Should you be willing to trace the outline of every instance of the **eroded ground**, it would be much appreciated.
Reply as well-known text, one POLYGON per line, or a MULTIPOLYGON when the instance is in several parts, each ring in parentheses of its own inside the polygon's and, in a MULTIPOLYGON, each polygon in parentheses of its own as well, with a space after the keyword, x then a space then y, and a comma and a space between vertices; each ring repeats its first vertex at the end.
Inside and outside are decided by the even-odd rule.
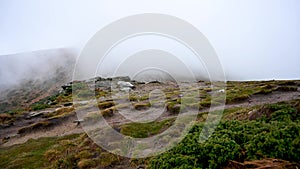
MULTIPOLYGON (((222 166, 237 166, 251 169, 251 162, 247 162, 255 159, 280 158, 287 161, 284 168, 300 166, 295 163, 300 154, 297 139, 299 142, 299 116, 293 114, 299 114, 299 91, 300 81, 234 82, 228 82, 225 90, 222 90, 224 86, 214 86, 207 82, 187 83, 177 84, 173 82, 158 82, 146 83, 130 82, 136 87, 128 93, 117 87, 113 89, 108 88, 111 84, 109 80, 102 79, 97 81, 95 86, 79 82, 73 83, 73 94, 70 88, 65 88, 64 92, 44 98, 38 102, 19 110, 13 110, 0 114, 1 122, 0 136, 2 140, 0 154, 1 160, 0 168, 16 168, 20 167, 49 168, 125 168, 150 167, 155 168, 159 166, 163 168, 186 167, 195 165, 201 168, 218 168, 222 166), (254 154, 249 153, 247 149, 252 146, 247 139, 240 143, 236 143, 237 149, 232 156, 222 156, 219 161, 213 155, 203 158, 197 156, 196 150, 184 152, 178 150, 182 145, 156 158, 139 159, 131 159, 118 156, 109 153, 99 147, 88 138, 81 126, 88 126, 102 117, 115 129, 123 134, 134 137, 145 138, 161 133, 170 127, 179 112, 186 113, 193 111, 199 113, 196 124, 200 126, 206 119, 210 107, 214 111, 222 109, 225 102, 225 110, 222 120, 226 124, 236 120, 248 127, 255 121, 259 121, 262 117, 271 119, 261 123, 273 123, 277 121, 283 124, 296 125, 294 136, 288 139, 296 144, 282 146, 286 150, 273 150, 277 151, 284 151, 289 154, 295 153, 289 156, 266 152, 264 148, 253 148, 254 154), (284 118, 278 115, 272 118, 271 114, 280 110, 285 110, 288 108, 276 109, 267 109, 266 105, 283 103, 279 102, 283 102, 292 109, 285 114, 284 118), (95 88, 95 95, 91 98, 89 90, 95 88), (172 153, 175 161, 168 157, 168 153, 172 153), (36 159, 40 162, 32 162, 36 159), (184 155, 187 159, 180 157, 184 155), (226 99, 222 96, 226 95, 226 99), (262 155, 254 155, 258 153, 262 155), (192 163, 186 161, 194 161, 192 163)), ((227 152, 228 145, 223 145, 213 151, 227 152)), ((187 147, 195 143, 184 140, 181 144, 187 147)), ((221 144, 212 137, 213 145, 221 144)), ((285 130, 281 139, 285 145, 285 130)), ((274 162, 265 164, 273 167, 274 162)), ((199 152, 202 148, 210 149, 207 147, 199 147, 199 152)), ((229 138, 235 142, 237 138, 229 138)), ((281 145, 281 142, 272 146, 281 145)), ((253 166, 257 168, 264 165, 253 166)), ((214 153, 221 156, 220 152, 214 153)), ((235 127, 229 129, 235 131, 235 127)))

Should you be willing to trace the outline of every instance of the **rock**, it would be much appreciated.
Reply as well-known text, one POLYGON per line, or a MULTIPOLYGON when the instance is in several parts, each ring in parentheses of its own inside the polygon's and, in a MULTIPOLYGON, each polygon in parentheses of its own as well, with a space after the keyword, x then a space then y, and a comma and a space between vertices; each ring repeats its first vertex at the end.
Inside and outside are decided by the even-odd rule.
MULTIPOLYGON (((84 83, 88 85, 90 89, 95 89, 93 88, 100 89, 108 90, 111 88, 112 84, 113 83, 121 81, 129 83, 131 81, 130 77, 126 76, 119 76, 121 77, 105 78, 101 77, 97 77, 83 81, 84 83)), ((72 85, 73 83, 77 83, 80 81, 74 81, 69 83, 68 83, 62 86, 61 86, 63 90, 58 93, 71 94, 72 92, 72 85)))
POLYGON ((52 112, 54 110, 42 110, 44 111, 39 111, 29 112, 27 116, 25 116, 25 119, 31 119, 32 118, 41 116, 48 113, 52 112))
POLYGON ((72 83, 68 83, 66 84, 62 86, 61 86, 63 90, 66 90, 72 88, 72 83))
POLYGON ((110 88, 111 86, 111 81, 106 81, 108 80, 104 81, 97 81, 95 84, 95 88, 105 89, 105 90, 110 88))
POLYGON ((74 104, 71 102, 67 102, 69 103, 64 103, 63 106, 68 107, 68 106, 72 106, 74 104))
POLYGON ((219 93, 224 93, 225 91, 225 89, 221 89, 221 90, 216 91, 219 93))
POLYGON ((131 81, 130 77, 126 76, 118 76, 120 77, 115 77, 111 79, 114 81, 127 81, 127 82, 131 81))
POLYGON ((72 82, 66 84, 62 86, 61 86, 63 90, 58 93, 71 94, 72 92, 72 82))
POLYGON ((83 101, 78 101, 74 102, 75 105, 80 106, 86 105, 91 102, 93 102, 89 100, 85 100, 83 101))
POLYGON ((134 85, 129 82, 122 81, 118 81, 117 83, 119 86, 120 87, 134 87, 134 85))
POLYGON ((139 81, 133 80, 132 79, 131 83, 136 84, 145 84, 147 83, 139 81))
POLYGON ((118 81, 117 84, 119 87, 121 91, 130 91, 130 90, 135 88, 135 86, 129 82, 122 81, 118 81))
POLYGON ((126 87, 122 88, 119 90, 126 92, 128 92, 132 90, 132 88, 126 87))
POLYGON ((30 119, 31 118, 40 116, 44 114, 44 112, 42 111, 40 112, 30 112, 26 118, 26 119, 30 119))
POLYGON ((155 83, 160 84, 162 83, 156 80, 155 81, 151 81, 146 84, 148 84, 155 83))
POLYGON ((58 103, 55 101, 48 100, 46 103, 46 104, 51 105, 56 105, 58 103))
POLYGON ((79 119, 78 120, 74 120, 73 123, 76 123, 76 126, 78 126, 85 120, 79 119))

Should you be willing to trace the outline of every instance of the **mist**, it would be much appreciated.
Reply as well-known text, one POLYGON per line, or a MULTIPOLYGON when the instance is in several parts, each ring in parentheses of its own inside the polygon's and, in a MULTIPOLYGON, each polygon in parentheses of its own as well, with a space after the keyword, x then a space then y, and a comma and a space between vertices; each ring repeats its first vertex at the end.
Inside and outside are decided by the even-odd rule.
MULTIPOLYGON (((224 70, 227 80, 259 80, 282 79, 300 79, 300 30, 300 1, 296 0, 247 0, 242 2, 238 0, 208 1, 193 0, 186 2, 174 0, 159 1, 139 0, 131 0, 122 2, 114 0, 92 1, 73 1, 69 0, 61 1, 57 0, 40 2, 36 0, 22 1, 0 1, 0 64, 0 88, 16 85, 24 79, 40 79, 55 74, 53 65, 58 65, 64 67, 70 66, 68 56, 72 55, 74 63, 87 42, 95 33, 108 24, 127 16, 144 13, 160 13, 175 16, 190 23, 199 29, 207 38, 217 53, 224 70), (71 48, 75 50, 69 54, 64 53, 71 48), (56 50, 60 48, 66 50, 56 50)), ((143 50, 161 50, 177 57, 164 60, 175 68, 169 70, 174 75, 183 76, 181 69, 175 69, 179 63, 184 65, 191 69, 198 79, 207 79, 208 75, 202 63, 195 62, 191 54, 181 46, 168 40, 151 37, 144 37, 140 39, 132 39, 110 53, 105 65, 98 70, 97 75, 110 76, 114 74, 115 68, 119 65, 122 58, 137 54, 143 50), (170 60, 180 60, 174 62, 170 60)), ((136 61, 126 62, 127 68, 122 67, 118 75, 127 75, 140 79, 141 75, 136 76, 136 61)), ((168 77, 155 72, 143 74, 144 79, 148 77, 162 79, 168 77)), ((145 57, 150 60, 151 56, 145 57)))
MULTIPOLYGON (((0 56, 0 61, 1 65, 0 70, 0 93, 2 94, 9 91, 19 87, 23 87, 20 85, 28 85, 28 81, 32 84, 48 82, 55 84, 65 83, 72 80, 72 72, 74 67, 76 56, 72 49, 53 49, 49 50, 44 50, 7 55, 0 56)), ((27 88, 34 87, 32 86, 23 86, 27 88)))

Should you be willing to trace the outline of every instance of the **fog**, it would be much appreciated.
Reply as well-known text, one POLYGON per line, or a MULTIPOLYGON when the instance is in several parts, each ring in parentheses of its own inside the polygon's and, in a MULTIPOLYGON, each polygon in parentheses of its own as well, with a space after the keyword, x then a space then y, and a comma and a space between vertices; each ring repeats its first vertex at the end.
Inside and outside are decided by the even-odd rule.
MULTIPOLYGON (((51 80, 51 83, 64 83, 68 82, 72 80, 72 71, 74 67, 76 55, 71 49, 53 49, 49 50, 43 50, 32 52, 27 52, 15 54, 8 55, 4 55, 0 56, 0 61, 1 65, 0 70, 0 93, 19 86, 26 84, 30 81, 34 83, 40 83, 42 84, 47 81, 51 80)), ((33 86, 25 86, 27 89, 33 86)))
MULTIPOLYGON (((70 49, 75 49, 74 57, 78 56, 86 43, 95 33, 108 24, 127 16, 145 13, 160 13, 175 16, 192 24, 204 34, 217 53, 224 70, 227 80, 258 80, 281 79, 300 79, 300 30, 300 0, 247 0, 243 1, 237 0, 192 0, 188 1, 174 0, 134 0, 120 1, 112 0, 92 1, 50 0, 41 1, 35 0, 22 1, 12 0, 10 1, 0 1, 0 82, 1 86, 16 84, 22 79, 35 78, 37 69, 45 74, 49 73, 54 62, 59 63, 65 56, 62 51, 56 54, 50 52, 49 56, 55 56, 49 63, 49 57, 44 56, 45 51, 37 54, 29 59, 27 55, 32 51, 61 48, 70 49)), ((207 78, 207 73, 202 65, 196 62, 186 49, 165 39, 159 39, 145 37, 141 39, 133 39, 110 53, 110 58, 99 74, 105 76, 113 74, 113 69, 119 64, 120 58, 138 53, 148 49, 160 50, 174 55, 181 61, 175 63, 182 63, 191 69, 200 78, 207 78), (160 43, 154 43, 157 39, 160 43)), ((133 78, 134 74, 133 69, 123 69, 122 75, 130 74, 133 78)), ((173 69, 172 73, 182 76, 181 69, 173 69)))

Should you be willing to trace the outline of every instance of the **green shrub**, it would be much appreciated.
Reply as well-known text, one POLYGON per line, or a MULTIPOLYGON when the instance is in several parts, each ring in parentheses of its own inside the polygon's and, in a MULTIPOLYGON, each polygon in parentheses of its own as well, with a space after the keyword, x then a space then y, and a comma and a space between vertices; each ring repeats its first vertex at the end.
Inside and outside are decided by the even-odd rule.
POLYGON ((51 107, 47 104, 41 103, 36 103, 32 105, 31 104, 31 109, 35 111, 45 109, 51 107))
POLYGON ((203 128, 203 123, 199 123, 193 127, 183 141, 174 148, 156 157, 150 158, 150 168, 219 168, 226 165, 229 160, 233 160, 241 162, 245 160, 249 160, 265 158, 276 158, 296 162, 300 161, 300 136, 299 115, 296 110, 296 109, 287 104, 274 104, 267 106, 271 112, 271 117, 263 117, 256 120, 248 121, 250 120, 239 121, 235 120, 227 121, 221 121, 213 134, 203 143, 199 143, 200 132, 204 133, 201 138, 205 138, 205 134, 207 130, 210 130, 209 124, 203 128))

